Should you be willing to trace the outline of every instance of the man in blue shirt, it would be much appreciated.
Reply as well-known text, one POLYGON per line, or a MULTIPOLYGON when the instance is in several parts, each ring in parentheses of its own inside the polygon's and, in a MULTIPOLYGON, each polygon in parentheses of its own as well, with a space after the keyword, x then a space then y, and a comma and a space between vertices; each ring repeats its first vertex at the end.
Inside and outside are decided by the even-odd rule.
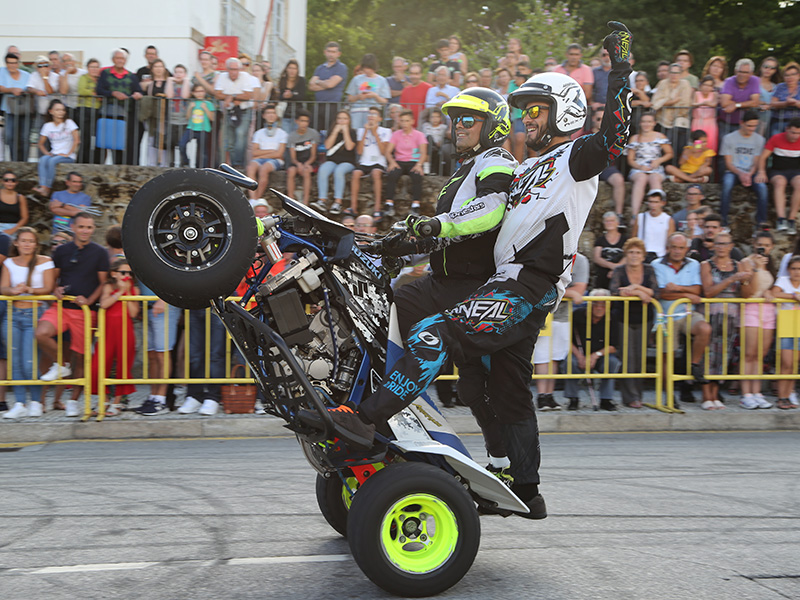
POLYGON ((674 233, 669 238, 667 244, 667 255, 652 262, 656 275, 658 284, 657 297, 666 315, 671 315, 670 308, 674 302, 680 299, 688 299, 690 303, 676 309, 672 314, 681 316, 674 317, 674 332, 676 344, 681 343, 689 328, 691 335, 691 358, 692 364, 691 373, 697 383, 704 384, 710 383, 704 378, 702 362, 703 355, 710 342, 711 330, 702 313, 693 311, 693 304, 697 304, 701 301, 702 285, 699 262, 687 257, 689 246, 686 236, 680 233, 674 233))
POLYGON ((83 185, 83 178, 79 173, 72 171, 67 176, 65 182, 68 189, 57 192, 53 194, 49 204, 51 211, 54 215, 52 233, 60 231, 71 231, 71 220, 86 207, 90 207, 92 201, 90 196, 82 191, 83 185))
POLYGON ((328 42, 325 47, 326 62, 318 66, 308 84, 309 90, 315 92, 315 98, 317 102, 313 127, 318 131, 326 130, 328 121, 332 119, 338 109, 338 104, 342 99, 345 83, 348 77, 348 68, 339 59, 341 52, 338 42, 328 42))
POLYGON ((21 60, 18 54, 9 51, 5 57, 5 68, 0 68, 0 92, 3 96, 1 108, 5 113, 5 138, 10 148, 10 160, 14 162, 26 162, 28 157, 30 130, 33 117, 29 109, 25 109, 30 98, 27 92, 29 73, 21 69, 21 60))

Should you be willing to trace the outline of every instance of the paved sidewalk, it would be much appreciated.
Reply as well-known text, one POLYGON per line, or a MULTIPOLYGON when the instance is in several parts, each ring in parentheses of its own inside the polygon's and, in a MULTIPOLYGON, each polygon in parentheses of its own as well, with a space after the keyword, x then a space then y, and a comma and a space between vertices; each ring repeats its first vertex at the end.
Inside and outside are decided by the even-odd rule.
MULTIPOLYGON (((94 417, 84 422, 77 418, 66 418, 63 411, 48 410, 42 417, 13 420, 0 419, 0 443, 46 442, 75 439, 113 439, 268 436, 293 435, 284 425, 283 420, 267 415, 218 414, 212 417, 172 413, 146 417, 130 412, 98 422, 94 417)), ((566 433, 612 432, 774 430, 800 430, 800 409, 788 410, 771 409, 747 410, 738 407, 738 397, 727 396, 725 410, 703 411, 698 403, 682 403, 683 414, 670 414, 647 408, 635 409, 619 406, 618 412, 593 411, 588 400, 583 397, 579 411, 551 411, 538 413, 540 431, 566 433)), ((467 407, 441 408, 451 426, 460 434, 480 433, 475 421, 467 407)), ((146 388, 131 397, 131 407, 140 404, 147 396, 146 388)), ((654 394, 650 391, 645 398, 645 402, 653 402, 654 394)), ((556 400, 566 405, 565 401, 557 391, 556 400)), ((53 405, 49 395, 45 402, 46 407, 53 405)))

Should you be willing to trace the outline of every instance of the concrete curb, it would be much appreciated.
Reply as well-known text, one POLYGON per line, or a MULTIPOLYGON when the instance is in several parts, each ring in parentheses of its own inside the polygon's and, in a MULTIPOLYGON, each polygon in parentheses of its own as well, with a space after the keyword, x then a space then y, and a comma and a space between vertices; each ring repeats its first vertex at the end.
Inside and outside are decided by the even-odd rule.
MULTIPOLYGON (((24 422, 0 423, 0 443, 27 443, 101 439, 107 440, 183 438, 246 437, 267 437, 293 435, 279 418, 266 416, 225 416, 214 418, 192 416, 157 419, 134 418, 118 420, 110 419, 100 422, 94 421, 24 422)), ((800 430, 800 410, 790 411, 764 410, 743 412, 731 410, 680 414, 657 413, 653 411, 629 413, 542 413, 538 415, 540 431, 544 433, 587 433, 681 431, 685 432, 720 431, 743 431, 800 430)), ((480 432, 473 417, 468 414, 447 415, 449 424, 460 434, 476 434, 480 432)))

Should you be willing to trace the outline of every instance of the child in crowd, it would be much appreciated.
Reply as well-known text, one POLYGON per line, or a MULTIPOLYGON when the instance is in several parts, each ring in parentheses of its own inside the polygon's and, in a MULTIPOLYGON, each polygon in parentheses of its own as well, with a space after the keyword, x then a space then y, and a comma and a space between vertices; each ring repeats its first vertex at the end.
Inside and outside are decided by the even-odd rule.
POLYGON ((210 166, 212 130, 212 124, 214 120, 215 104, 206 98, 206 90, 202 85, 196 84, 192 89, 192 100, 188 102, 187 113, 188 123, 185 131, 179 143, 182 164, 189 165, 189 160, 186 150, 189 142, 193 139, 197 141, 195 163, 197 168, 206 168, 210 166))
MULTIPOLYGON (((103 287, 99 303, 101 309, 105 309, 105 377, 111 377, 112 367, 116 364, 116 377, 123 379, 130 379, 136 351, 136 343, 133 322, 138 316, 141 308, 139 302, 122 302, 121 297, 139 295, 139 291, 135 284, 132 271, 126 259, 121 258, 114 261, 111 266, 110 279, 103 287)), ((121 413, 122 406, 122 396, 134 393, 137 388, 131 384, 116 384, 114 399, 106 411, 106 416, 115 416, 121 413)), ((92 394, 98 394, 98 354, 94 353, 92 360, 92 394)))
POLYGON ((663 211, 666 204, 666 193, 660 189, 651 189, 646 196, 648 210, 637 215, 632 235, 644 240, 646 255, 646 263, 650 263, 657 258, 663 257, 666 253, 667 240, 675 231, 675 222, 670 215, 663 211))
POLYGON ((392 134, 391 130, 380 126, 381 120, 381 109, 377 107, 370 107, 365 127, 358 129, 356 151, 359 157, 358 164, 351 177, 351 207, 345 210, 344 213, 355 218, 358 213, 358 197, 360 189, 360 180, 363 175, 369 174, 372 180, 374 200, 373 218, 376 222, 382 220, 383 216, 381 209, 382 187, 382 179, 387 167, 386 153, 392 134))
MULTIPOLYGON (((789 261, 788 269, 789 275, 778 278, 772 290, 773 298, 780 299, 793 300, 793 302, 780 304, 780 312, 800 310, 800 256, 794 255, 789 261)), ((794 337, 780 337, 780 373, 787 375, 796 373, 797 358, 800 351, 800 338, 794 337)), ((779 409, 793 409, 798 407, 792 400, 796 400, 796 396, 792 395, 795 383, 794 379, 778 380, 778 399, 776 404, 779 409)), ((779 325, 779 336, 781 329, 779 325)))
POLYGON ((307 110, 296 108, 295 129, 289 134, 287 143, 289 148, 290 164, 287 170, 287 196, 294 198, 296 191, 296 176, 301 175, 303 183, 303 201, 308 206, 311 196, 311 177, 314 171, 314 166, 317 156, 317 149, 321 140, 320 134, 314 129, 309 127, 311 116, 307 110))
POLYGON ((427 139, 430 155, 430 171, 432 174, 449 176, 450 172, 450 166, 449 161, 452 150, 449 143, 450 128, 442 112, 437 106, 426 111, 422 125, 420 129, 427 139))
POLYGON ((707 136, 707 147, 717 152, 718 146, 718 128, 716 115, 719 98, 717 93, 714 88, 714 77, 707 76, 702 79, 699 89, 694 92, 694 100, 692 113, 693 117, 691 125, 692 131, 701 130, 705 132, 707 136))
POLYGON ((670 165, 665 165, 665 170, 673 181, 683 183, 707 183, 713 171, 712 164, 712 159, 717 153, 707 146, 708 137, 704 130, 694 130, 691 134, 692 146, 685 146, 679 160, 680 168, 670 165))
POLYGON ((254 192, 250 192, 252 199, 262 198, 264 193, 268 186, 269 174, 274 171, 283 170, 286 144, 288 139, 287 133, 279 126, 276 108, 275 104, 267 104, 263 111, 264 126, 253 134, 252 141, 250 147, 252 158, 247 167, 247 176, 258 181, 258 187, 254 192))
MULTIPOLYGON (((20 298, 12 303, 13 310, 11 336, 9 343, 9 358, 12 363, 12 376, 15 381, 34 380, 33 365, 35 353, 34 346, 34 332, 38 318, 43 310, 44 302, 24 300, 23 296, 51 294, 55 285, 55 274, 53 261, 49 257, 38 254, 39 242, 35 229, 28 227, 21 227, 17 232, 14 243, 15 251, 12 256, 4 261, 0 278, 0 294, 7 296, 15 296, 20 298)), ((14 385, 16 403, 3 417, 8 419, 42 416, 43 412, 41 386, 14 385), (30 393, 30 403, 26 396, 30 393)), ((6 338, 6 324, 4 318, 2 337, 6 338)))

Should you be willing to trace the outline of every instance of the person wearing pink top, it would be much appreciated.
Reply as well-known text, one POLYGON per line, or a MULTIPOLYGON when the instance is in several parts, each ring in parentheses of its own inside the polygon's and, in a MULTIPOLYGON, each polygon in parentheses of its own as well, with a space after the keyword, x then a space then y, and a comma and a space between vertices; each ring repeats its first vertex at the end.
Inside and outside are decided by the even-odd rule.
POLYGON ((565 74, 571 77, 581 85, 587 98, 592 98, 594 82, 594 77, 593 70, 588 66, 582 63, 582 48, 579 44, 573 43, 568 46, 566 52, 566 59, 564 63, 554 68, 553 72, 565 74))
POLYGON ((418 130, 414 129, 414 113, 408 109, 404 109, 400 114, 399 118, 401 129, 393 133, 387 149, 387 155, 388 167, 385 212, 387 216, 392 216, 394 212, 394 197, 397 183, 400 177, 405 174, 410 175, 412 186, 412 203, 410 209, 411 214, 419 214, 422 187, 423 165, 427 159, 427 140, 425 135, 418 130))

